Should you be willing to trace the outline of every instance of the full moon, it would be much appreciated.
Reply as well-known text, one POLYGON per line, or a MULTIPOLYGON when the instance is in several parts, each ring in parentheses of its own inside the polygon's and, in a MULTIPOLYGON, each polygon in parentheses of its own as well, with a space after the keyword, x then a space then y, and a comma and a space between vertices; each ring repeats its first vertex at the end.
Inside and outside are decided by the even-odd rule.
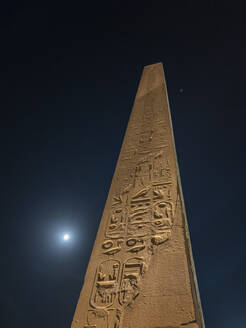
POLYGON ((70 235, 66 233, 65 235, 64 233, 63 239, 66 241, 70 239, 70 235))

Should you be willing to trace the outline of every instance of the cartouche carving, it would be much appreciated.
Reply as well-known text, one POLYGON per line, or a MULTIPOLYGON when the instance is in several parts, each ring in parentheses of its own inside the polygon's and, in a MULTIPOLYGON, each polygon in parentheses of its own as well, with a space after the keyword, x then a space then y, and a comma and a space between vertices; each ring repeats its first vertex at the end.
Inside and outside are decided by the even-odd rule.
POLYGON ((83 326, 85 327, 83 328, 119 328, 120 326, 121 316, 121 312, 119 309, 111 308, 110 309, 102 310, 89 310, 87 316, 87 324, 83 326))
POLYGON ((112 306, 116 297, 118 289, 119 278, 120 274, 120 261, 111 259, 110 260, 106 260, 99 264, 96 272, 95 279, 90 300, 91 306, 98 309, 103 309, 112 306))
POLYGON ((139 258, 135 257, 137 258, 131 258, 126 261, 123 266, 122 273, 120 288, 119 297, 119 303, 124 306, 126 306, 132 303, 136 298, 139 294, 140 290, 141 276, 143 275, 144 271, 144 262, 143 258, 139 258))

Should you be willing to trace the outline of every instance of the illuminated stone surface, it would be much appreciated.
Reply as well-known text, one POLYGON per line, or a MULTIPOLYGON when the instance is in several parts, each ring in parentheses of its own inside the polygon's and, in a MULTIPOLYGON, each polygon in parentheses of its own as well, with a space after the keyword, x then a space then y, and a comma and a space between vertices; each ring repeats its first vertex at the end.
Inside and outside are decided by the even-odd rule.
POLYGON ((106 204, 86 274, 82 290, 73 319, 72 328, 202 328, 204 326, 194 267, 177 163, 170 114, 162 64, 158 63, 144 68, 142 76, 125 136, 106 204))

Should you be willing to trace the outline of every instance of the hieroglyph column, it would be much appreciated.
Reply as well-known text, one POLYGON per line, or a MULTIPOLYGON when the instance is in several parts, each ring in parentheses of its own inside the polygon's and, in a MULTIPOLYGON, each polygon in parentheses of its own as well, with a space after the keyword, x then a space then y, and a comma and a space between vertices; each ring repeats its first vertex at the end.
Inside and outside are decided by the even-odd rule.
POLYGON ((190 240, 182 194, 175 148, 167 93, 162 63, 158 63, 144 68, 112 182, 80 296, 72 323, 72 328, 205 328, 203 318, 192 255, 190 240))

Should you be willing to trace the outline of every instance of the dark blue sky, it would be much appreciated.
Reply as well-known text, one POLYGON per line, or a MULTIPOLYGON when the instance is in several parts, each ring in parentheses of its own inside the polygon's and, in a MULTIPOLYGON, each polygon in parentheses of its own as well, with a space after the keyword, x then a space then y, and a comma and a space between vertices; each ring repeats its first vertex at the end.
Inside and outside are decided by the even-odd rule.
POLYGON ((164 64, 183 188, 202 303, 206 325, 210 328, 245 328, 246 287, 245 196, 245 123, 246 29, 243 2, 215 1, 198 2, 190 0, 181 2, 109 1, 51 3, 27 1, 0 4, 1 41, 0 62, 1 109, 0 132, 1 154, 1 205, 0 209, 1 235, 1 327, 68 328, 71 322, 102 212, 143 66, 161 61, 164 64), (66 231, 72 232, 70 243, 62 243, 59 236, 66 231))

